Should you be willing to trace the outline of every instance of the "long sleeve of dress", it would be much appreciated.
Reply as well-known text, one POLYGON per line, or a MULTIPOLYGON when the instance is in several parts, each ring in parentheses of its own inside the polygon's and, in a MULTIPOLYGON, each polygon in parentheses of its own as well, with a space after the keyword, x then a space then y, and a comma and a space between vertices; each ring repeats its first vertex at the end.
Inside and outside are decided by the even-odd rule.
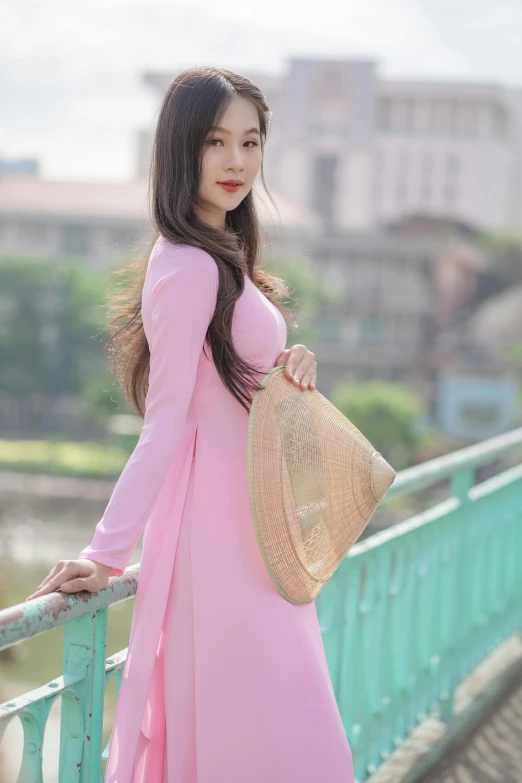
POLYGON ((110 576, 122 574, 143 532, 161 488, 180 438, 194 389, 198 364, 209 324, 214 314, 219 280, 218 268, 214 259, 200 248, 180 248, 161 239, 150 258, 142 296, 142 317, 150 351, 149 387, 146 395, 144 422, 139 440, 116 484, 102 518, 97 524, 92 542, 77 555, 113 567, 110 576))

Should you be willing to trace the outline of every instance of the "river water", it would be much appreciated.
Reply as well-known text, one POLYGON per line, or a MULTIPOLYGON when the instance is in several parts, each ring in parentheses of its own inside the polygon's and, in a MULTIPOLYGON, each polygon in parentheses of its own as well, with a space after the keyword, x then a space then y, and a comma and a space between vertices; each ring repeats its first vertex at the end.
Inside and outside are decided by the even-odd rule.
MULTIPOLYGON (((28 594, 34 591, 53 566, 61 559, 75 559, 80 551, 90 542, 96 525, 104 511, 114 486, 114 481, 97 481, 5 473, 0 473, 0 609, 23 602, 28 594)), ((17 644, 0 653, 0 704, 45 684, 62 673, 63 627, 59 627, 17 644)), ((22 758, 23 732, 20 721, 16 719, 10 723, 0 744, 0 783, 16 783, 22 758)), ((43 749, 43 778, 46 783, 58 783, 61 699, 57 699, 52 707, 47 724, 43 749)), ((109 608, 106 657, 127 647, 134 600, 130 599, 109 608)), ((104 744, 108 741, 116 701, 115 686, 111 681, 106 694, 104 724, 104 744)), ((138 546, 128 565, 139 562, 142 550, 138 546)))

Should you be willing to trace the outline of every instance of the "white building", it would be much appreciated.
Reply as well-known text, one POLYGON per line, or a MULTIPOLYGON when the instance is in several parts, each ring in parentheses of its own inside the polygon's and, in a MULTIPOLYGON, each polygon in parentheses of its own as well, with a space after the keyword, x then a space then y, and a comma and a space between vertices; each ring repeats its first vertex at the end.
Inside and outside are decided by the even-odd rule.
MULTIPOLYGON (((273 115, 265 159, 267 186, 322 215, 325 227, 334 226, 342 231, 371 229, 418 211, 434 216, 456 218, 484 230, 510 228, 522 225, 522 91, 494 84, 462 83, 410 80, 388 80, 378 75, 376 63, 370 60, 322 60, 291 58, 287 72, 279 77, 243 71, 263 92, 273 115)), ((144 80, 163 94, 175 73, 145 73, 144 80)), ((150 136, 140 133, 138 177, 147 171, 150 136)))

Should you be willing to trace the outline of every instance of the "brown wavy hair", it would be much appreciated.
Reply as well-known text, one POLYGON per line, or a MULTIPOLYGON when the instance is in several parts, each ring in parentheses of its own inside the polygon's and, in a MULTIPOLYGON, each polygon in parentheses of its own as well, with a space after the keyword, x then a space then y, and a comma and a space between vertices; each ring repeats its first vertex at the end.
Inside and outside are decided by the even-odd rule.
MULTIPOLYGON (((295 315, 281 300, 295 301, 286 280, 259 268, 260 230, 252 189, 235 209, 227 212, 225 231, 199 220, 193 208, 199 190, 204 144, 211 126, 219 123, 233 96, 238 95, 252 102, 258 112, 263 153, 269 126, 271 113, 260 90, 249 80, 227 69, 204 66, 186 69, 173 80, 165 95, 160 109, 152 148, 148 194, 151 217, 155 229, 154 236, 144 258, 111 273, 131 276, 124 289, 108 294, 110 336, 105 346, 105 353, 128 401, 140 416, 144 418, 149 375, 150 353, 141 318, 141 297, 149 258, 156 239, 162 234, 171 243, 196 246, 205 250, 215 259, 219 272, 219 287, 215 312, 205 338, 219 375, 233 395, 249 413, 253 391, 259 388, 255 375, 260 369, 245 362, 236 351, 232 341, 231 328, 235 303, 243 291, 245 272, 258 288, 295 327, 295 315)), ((262 182, 270 198, 274 202, 267 189, 261 161, 262 182)))

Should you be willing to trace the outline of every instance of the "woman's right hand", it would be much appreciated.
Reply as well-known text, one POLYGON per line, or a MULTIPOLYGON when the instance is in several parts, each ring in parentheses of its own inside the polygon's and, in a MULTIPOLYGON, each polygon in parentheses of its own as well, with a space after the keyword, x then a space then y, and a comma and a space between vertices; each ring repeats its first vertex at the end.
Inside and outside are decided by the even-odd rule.
POLYGON ((38 587, 36 591, 27 597, 25 601, 59 590, 64 593, 72 593, 84 590, 91 592, 96 592, 104 588, 108 583, 109 575, 112 567, 86 559, 78 559, 76 560, 60 560, 38 587))

